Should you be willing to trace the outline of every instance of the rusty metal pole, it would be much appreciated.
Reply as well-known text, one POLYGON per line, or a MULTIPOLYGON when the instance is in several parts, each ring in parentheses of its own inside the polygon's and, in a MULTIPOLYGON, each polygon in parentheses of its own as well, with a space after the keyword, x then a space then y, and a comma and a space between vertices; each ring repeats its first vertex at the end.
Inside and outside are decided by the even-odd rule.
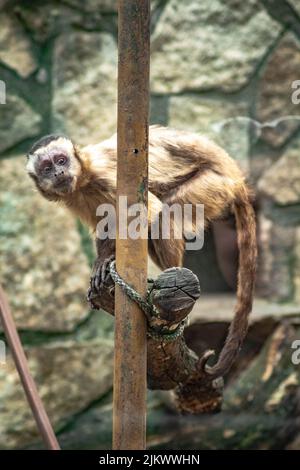
MULTIPOLYGON (((147 207, 148 175, 148 140, 150 33, 150 0, 119 0, 118 16, 118 40, 119 54, 118 77, 118 154, 117 177, 117 206, 121 196, 127 196, 128 207, 137 203, 142 203, 147 207)), ((116 285, 115 329, 114 407, 113 416, 113 449, 144 449, 146 444, 146 323, 144 315, 137 305, 132 302, 116 285)), ((147 286, 147 265, 148 243, 146 238, 134 239, 123 239, 118 225, 116 247, 116 266, 118 272, 128 284, 135 288, 141 295, 145 295, 147 286)), ((122 210, 117 207, 118 223, 122 210)), ((144 216, 144 223, 147 228, 147 212, 144 216)))
POLYGON ((46 411, 40 398, 34 381, 30 373, 29 367, 12 315, 4 292, 0 285, 0 317, 4 331, 12 353, 16 367, 18 372, 26 395, 39 431, 48 450, 60 450, 60 448, 49 419, 46 411))

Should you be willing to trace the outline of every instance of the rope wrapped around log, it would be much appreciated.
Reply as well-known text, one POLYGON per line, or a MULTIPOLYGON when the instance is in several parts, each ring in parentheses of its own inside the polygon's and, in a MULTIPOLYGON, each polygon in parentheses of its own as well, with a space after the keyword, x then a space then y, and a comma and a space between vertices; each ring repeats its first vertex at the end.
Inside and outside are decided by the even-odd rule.
MULTIPOLYGON (((211 378, 205 371, 208 358, 213 355, 213 351, 207 351, 199 358, 186 344, 183 332, 188 316, 200 294, 200 285, 197 276, 187 268, 180 268, 174 267, 166 270, 159 275, 157 279, 152 282, 148 292, 146 302, 149 307, 147 317, 148 328, 147 351, 147 372, 149 389, 164 390, 173 390, 177 409, 183 413, 196 414, 219 411, 221 409, 223 393, 223 378, 211 378)), ((108 270, 105 281, 99 292, 92 292, 90 296, 94 308, 102 309, 114 316, 114 282, 108 270)))

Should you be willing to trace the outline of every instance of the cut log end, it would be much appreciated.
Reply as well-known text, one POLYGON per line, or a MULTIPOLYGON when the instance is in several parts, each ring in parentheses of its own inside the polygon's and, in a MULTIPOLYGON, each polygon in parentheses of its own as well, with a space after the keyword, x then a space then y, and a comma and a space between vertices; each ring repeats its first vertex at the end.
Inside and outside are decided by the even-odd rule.
POLYGON ((192 309, 196 300, 200 297, 200 286, 198 278, 193 272, 186 268, 180 268, 174 267, 166 270, 158 276, 153 285, 149 295, 149 301, 156 307, 160 314, 160 318, 172 323, 180 322, 192 309))

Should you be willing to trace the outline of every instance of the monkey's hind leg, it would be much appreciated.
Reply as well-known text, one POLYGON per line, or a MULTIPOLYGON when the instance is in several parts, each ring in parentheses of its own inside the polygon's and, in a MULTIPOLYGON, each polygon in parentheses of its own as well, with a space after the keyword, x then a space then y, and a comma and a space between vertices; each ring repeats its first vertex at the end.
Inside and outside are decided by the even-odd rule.
POLYGON ((149 233, 149 239, 148 248, 149 254, 153 261, 163 270, 172 267, 182 267, 183 263, 183 259, 185 248, 185 242, 182 232, 181 234, 181 238, 175 238, 174 233, 174 222, 171 216, 170 223, 170 232, 168 237, 164 239, 162 232, 162 222, 161 218, 162 214, 160 213, 155 223, 159 223, 159 232, 156 231, 156 237, 151 236, 151 233, 149 233), (157 237, 158 233, 160 235, 157 237))
POLYGON ((163 270, 172 267, 182 267, 185 247, 185 240, 183 235, 182 212, 178 213, 166 210, 164 205, 154 194, 149 191, 149 228, 148 235, 149 241, 148 246, 149 254, 153 261, 163 270), (180 220, 176 219, 180 216, 180 220))

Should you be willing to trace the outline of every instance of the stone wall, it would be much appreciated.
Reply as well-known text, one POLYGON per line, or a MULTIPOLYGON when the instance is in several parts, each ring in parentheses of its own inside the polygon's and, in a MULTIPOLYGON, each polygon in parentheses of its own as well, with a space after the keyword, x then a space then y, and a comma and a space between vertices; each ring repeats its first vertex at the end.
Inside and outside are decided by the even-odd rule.
MULTIPOLYGON (((71 432, 75 417, 105 404, 111 391, 113 346, 112 323, 109 317, 88 310, 85 299, 93 248, 85 229, 62 209, 43 201, 34 190, 24 171, 26 151, 36 138, 53 131, 63 131, 79 143, 93 143, 110 136, 116 130, 117 0, 14 1, 0 2, 0 79, 6 83, 6 105, 0 105, 0 278, 7 293, 41 393, 57 430, 71 432)), ((277 300, 300 300, 300 106, 291 102, 292 82, 300 79, 300 0, 202 0, 153 0, 152 5, 151 122, 205 133, 224 146, 241 165, 257 190, 259 210, 261 256, 258 287, 263 294, 277 300)), ((24 447, 36 439, 35 428, 10 357, 6 366, 0 366, 0 448, 24 447)))

